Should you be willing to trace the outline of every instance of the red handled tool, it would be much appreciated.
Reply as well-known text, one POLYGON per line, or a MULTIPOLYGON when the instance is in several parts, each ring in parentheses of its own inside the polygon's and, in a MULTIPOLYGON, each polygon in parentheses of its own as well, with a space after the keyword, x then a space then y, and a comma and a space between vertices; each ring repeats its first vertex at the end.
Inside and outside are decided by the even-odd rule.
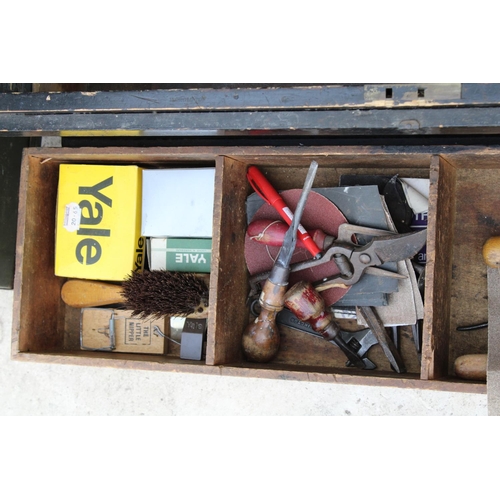
POLYGON ((310 324, 313 330, 321 334, 324 339, 335 342, 339 348, 343 351, 351 364, 362 369, 371 368, 373 364, 364 361, 354 349, 342 339, 340 327, 335 321, 332 313, 326 309, 324 301, 311 283, 303 281, 297 283, 285 293, 285 306, 294 313, 299 320, 310 324))
MULTIPOLYGON (((293 217, 293 213, 285 203, 283 199, 256 166, 249 166, 247 173, 247 178, 250 184, 255 191, 263 200, 276 209, 279 214, 287 223, 290 227, 293 217)), ((320 258, 322 253, 320 249, 313 240, 305 228, 299 223, 297 234, 299 239, 304 245, 314 258, 320 258)))

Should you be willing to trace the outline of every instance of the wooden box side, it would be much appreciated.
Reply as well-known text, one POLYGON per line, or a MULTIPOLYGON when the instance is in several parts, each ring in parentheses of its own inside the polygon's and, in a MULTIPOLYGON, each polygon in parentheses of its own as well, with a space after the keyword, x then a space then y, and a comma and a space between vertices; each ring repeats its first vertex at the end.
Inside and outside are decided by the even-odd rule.
POLYGON ((232 363, 242 360, 241 337, 233 332, 243 332, 248 319, 246 301, 248 274, 243 260, 235 257, 244 253, 246 221, 245 199, 247 195, 246 165, 234 159, 221 156, 216 159, 216 169, 214 207, 214 219, 210 289, 206 363, 210 365, 232 363))
POLYGON ((500 156, 498 150, 486 150, 475 152, 471 151, 445 157, 456 169, 457 174, 456 199, 456 220, 453 247, 453 269, 450 293, 451 299, 449 358, 448 368, 450 373, 454 373, 454 364, 456 359, 465 354, 491 354, 499 347, 491 342, 494 326, 488 319, 489 314, 493 317, 497 312, 494 307, 494 300, 490 300, 488 289, 487 268, 482 252, 483 246, 489 237, 500 235, 499 189, 500 185, 500 156), (457 328, 480 324, 488 322, 487 327, 471 329, 464 331, 457 328))
POLYGON ((449 292, 451 285, 453 233, 455 213, 455 198, 456 170, 449 162, 435 155, 431 160, 430 177, 426 276, 425 295, 424 330, 422 345, 422 357, 421 378, 426 380, 439 378, 447 375, 449 333, 450 327, 450 303, 449 292))
POLYGON ((12 350, 14 356, 19 352, 39 352, 62 349, 63 343, 60 290, 63 280, 54 276, 54 245, 55 217, 58 175, 57 164, 34 157, 25 152, 22 162, 20 185, 16 253, 16 264, 14 294, 12 350))

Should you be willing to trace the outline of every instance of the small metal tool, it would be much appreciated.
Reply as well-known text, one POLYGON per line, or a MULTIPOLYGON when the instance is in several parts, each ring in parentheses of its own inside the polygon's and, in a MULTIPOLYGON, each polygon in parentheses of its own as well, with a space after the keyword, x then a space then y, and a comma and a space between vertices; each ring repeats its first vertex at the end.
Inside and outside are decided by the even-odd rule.
POLYGON ((422 347, 422 339, 423 325, 423 321, 422 319, 418 319, 416 323, 413 325, 411 325, 413 338, 417 353, 420 361, 420 359, 422 347))
POLYGON ((391 334, 394 345, 396 349, 399 349, 399 337, 398 326, 394 325, 390 327, 391 330, 391 334))
MULTIPOLYGON (((366 369, 372 369, 377 368, 375 364, 365 356, 370 348, 378 343, 378 341, 370 329, 365 329, 355 332, 348 332, 342 331, 341 335, 343 339, 348 345, 357 350, 357 354, 365 360, 366 369)), ((352 364, 349 360, 346 364, 348 366, 352 366, 352 364)))
POLYGON ((357 308, 360 314, 377 339, 384 353, 394 369, 398 373, 406 373, 406 368, 403 360, 392 340, 388 334, 383 323, 377 315, 373 307, 366 306, 357 308))
POLYGON ((472 325, 462 326, 456 328, 457 331, 471 331, 488 327, 488 322, 485 322, 481 323, 472 325))

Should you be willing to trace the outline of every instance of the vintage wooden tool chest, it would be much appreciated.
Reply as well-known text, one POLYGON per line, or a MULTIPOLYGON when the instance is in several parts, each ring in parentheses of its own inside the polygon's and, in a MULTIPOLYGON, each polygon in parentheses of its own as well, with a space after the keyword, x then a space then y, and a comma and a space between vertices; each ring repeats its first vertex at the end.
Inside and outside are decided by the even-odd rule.
POLYGON ((260 377, 348 384, 361 384, 486 393, 486 383, 459 380, 453 374, 453 361, 458 355, 487 352, 487 333, 483 330, 459 332, 457 326, 485 321, 488 315, 486 269, 480 252, 484 241, 500 230, 498 203, 500 148, 407 146, 221 147, 137 148, 28 148, 24 153, 21 172, 13 319, 12 353, 13 359, 57 363, 248 377, 260 377), (417 355, 408 331, 401 334, 401 349, 409 371, 401 375, 394 372, 376 345, 371 351, 378 368, 372 371, 345 368, 345 360, 335 347, 321 339, 286 329, 279 356, 272 363, 260 364, 244 361, 241 350, 241 336, 250 318, 247 304, 248 278, 244 255, 244 239, 246 224, 245 200, 252 191, 244 174, 250 164, 259 167, 279 190, 301 187, 309 164, 314 159, 320 164, 314 187, 337 186, 340 175, 348 173, 368 173, 430 178, 424 330, 421 360, 417 355), (131 164, 152 168, 180 165, 187 167, 208 165, 216 167, 212 255, 206 359, 202 361, 186 361, 173 354, 152 355, 81 351, 79 347, 79 311, 65 305, 61 299, 61 288, 65 279, 54 276, 54 244, 56 197, 60 163, 131 164))

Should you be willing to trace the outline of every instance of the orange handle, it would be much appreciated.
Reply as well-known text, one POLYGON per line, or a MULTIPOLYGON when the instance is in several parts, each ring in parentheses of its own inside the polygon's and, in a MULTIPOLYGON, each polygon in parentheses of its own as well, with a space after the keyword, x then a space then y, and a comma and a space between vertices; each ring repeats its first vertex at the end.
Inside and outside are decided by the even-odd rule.
POLYGON ((63 301, 68 305, 76 308, 95 307, 114 304, 123 303, 124 299, 121 294, 122 290, 121 286, 98 281, 73 279, 65 282, 61 290, 61 296, 63 301))

